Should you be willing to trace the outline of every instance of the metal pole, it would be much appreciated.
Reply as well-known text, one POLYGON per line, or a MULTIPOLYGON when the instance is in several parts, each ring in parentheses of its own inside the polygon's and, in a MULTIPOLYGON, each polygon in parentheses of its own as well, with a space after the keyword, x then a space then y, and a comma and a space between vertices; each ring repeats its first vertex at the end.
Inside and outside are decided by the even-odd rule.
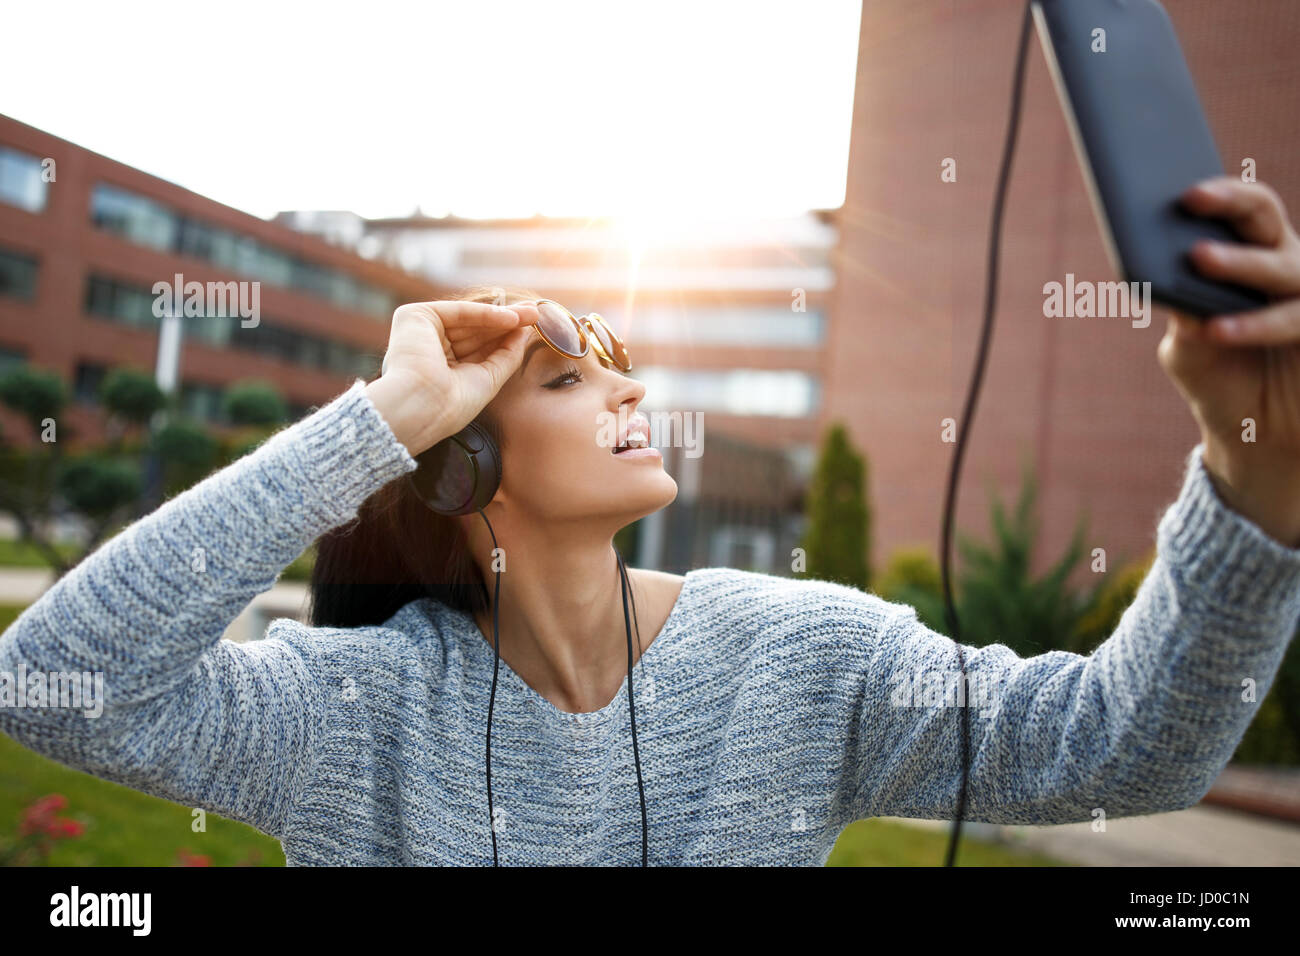
MULTIPOLYGON (((179 367, 182 339, 181 317, 177 315, 169 308, 166 315, 161 319, 155 373, 155 382, 166 396, 169 406, 178 389, 179 367)), ((161 459, 151 447, 146 457, 144 481, 144 491, 140 516, 151 512, 161 504, 163 491, 162 484, 163 472, 161 459)), ((168 420, 170 408, 165 406, 153 415, 150 424, 150 442, 168 420)))

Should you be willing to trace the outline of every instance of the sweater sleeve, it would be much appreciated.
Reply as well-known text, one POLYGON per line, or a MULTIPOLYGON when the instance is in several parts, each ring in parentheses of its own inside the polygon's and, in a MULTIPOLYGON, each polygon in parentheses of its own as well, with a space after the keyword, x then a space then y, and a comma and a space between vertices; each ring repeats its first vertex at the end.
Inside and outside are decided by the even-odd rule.
MULTIPOLYGON (((1203 465, 1200 444, 1188 457, 1182 491, 1158 523, 1156 559, 1113 634, 1087 657, 1056 650, 1023 659, 1003 644, 964 648, 969 706, 970 763, 966 820, 1008 824, 1057 824, 1178 810, 1198 803, 1234 752, 1273 681, 1300 617, 1300 550, 1282 546, 1220 500, 1203 465)), ((944 819, 955 816, 961 782, 960 718, 957 644, 920 623, 913 608, 905 608, 885 626, 884 638, 868 656, 855 728, 862 745, 854 756, 857 815, 944 819)))
POLYGON ((30 749, 79 770, 194 807, 202 807, 279 836, 322 733, 328 695, 299 653, 278 637, 243 644, 221 639, 225 630, 254 596, 271 588, 285 567, 321 534, 353 518, 362 502, 385 484, 418 467, 364 391, 359 378, 344 394, 268 438, 258 448, 169 500, 104 543, 34 602, 0 636, 0 671, 27 675, 27 686, 58 674, 83 676, 83 687, 93 687, 92 675, 103 675, 100 706, 73 708, 56 699, 0 707, 0 730, 30 749))

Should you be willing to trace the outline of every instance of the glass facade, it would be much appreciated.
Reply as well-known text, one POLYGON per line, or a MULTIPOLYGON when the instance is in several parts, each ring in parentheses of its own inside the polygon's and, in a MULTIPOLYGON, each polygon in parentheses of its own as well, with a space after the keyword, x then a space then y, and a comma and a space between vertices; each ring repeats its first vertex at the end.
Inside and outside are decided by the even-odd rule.
POLYGON ((806 418, 816 413, 820 400, 820 384, 813 375, 794 370, 728 369, 709 370, 649 366, 633 370, 633 376, 646 386, 644 406, 650 409, 715 412, 738 415, 806 418))
POLYGON ((47 201, 48 185, 43 176, 42 159, 7 147, 0 146, 0 201, 34 213, 43 211, 47 201))
POLYGON ((36 258, 24 254, 0 249, 0 295, 25 301, 32 301, 35 296, 38 266, 36 258))
POLYGON ((91 219, 94 225, 151 248, 197 258, 245 277, 323 298, 342 309, 354 310, 387 320, 396 306, 394 294, 334 269, 303 260, 264 242, 185 216, 163 204, 131 192, 101 183, 94 187, 91 200, 91 219))

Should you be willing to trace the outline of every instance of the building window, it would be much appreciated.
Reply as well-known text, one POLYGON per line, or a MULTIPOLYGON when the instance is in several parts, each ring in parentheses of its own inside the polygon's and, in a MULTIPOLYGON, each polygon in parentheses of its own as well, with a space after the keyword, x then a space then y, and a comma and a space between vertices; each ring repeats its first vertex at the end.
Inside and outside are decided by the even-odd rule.
POLYGON ((44 180, 41 158, 0 146, 0 201, 34 213, 42 212, 47 201, 48 183, 44 180))
POLYGON ((816 348, 822 345, 825 332, 825 319, 820 309, 794 313, 788 306, 691 307, 655 306, 638 306, 631 322, 627 321, 621 308, 600 312, 631 345, 637 342, 663 342, 702 345, 731 345, 760 348, 816 348))
POLYGON ((180 221, 168 208, 152 200, 103 184, 97 184, 92 192, 91 205, 91 217, 94 225, 120 235, 134 242, 164 251, 176 250, 180 221))
POLYGON ((389 318, 396 305, 395 296, 383 289, 359 281, 344 272, 300 259, 265 243, 182 215, 155 201, 103 183, 95 185, 91 201, 91 219, 96 226, 152 248, 194 257, 249 278, 300 291, 328 300, 341 308, 389 318))
POLYGON ((710 539, 710 565, 717 567, 732 567, 744 570, 752 570, 770 573, 773 568, 776 549, 775 535, 769 529, 728 525, 713 530, 710 539))
POLYGON ((134 327, 155 330, 160 326, 160 320, 153 312, 154 296, 150 290, 102 277, 92 275, 87 282, 86 307, 88 313, 109 318, 134 327))
POLYGON ((658 366, 650 366, 634 371, 633 376, 646 386, 645 407, 649 409, 708 411, 745 416, 808 417, 816 412, 820 399, 820 385, 813 376, 793 370, 725 369, 712 370, 678 369, 658 366))
POLYGON ((37 274, 37 259, 18 253, 0 250, 0 295, 31 302, 35 298, 37 274))
POLYGON ((74 385, 74 401, 85 404, 95 404, 99 402, 99 391, 107 371, 105 366, 92 363, 79 363, 76 367, 74 385))
POLYGON ((179 398, 179 406, 184 415, 197 420, 224 424, 225 419, 222 407, 224 391, 221 387, 202 384, 182 383, 179 398))
POLYGON ((0 375, 7 373, 17 367, 26 363, 26 356, 24 352, 20 350, 0 347, 0 375))

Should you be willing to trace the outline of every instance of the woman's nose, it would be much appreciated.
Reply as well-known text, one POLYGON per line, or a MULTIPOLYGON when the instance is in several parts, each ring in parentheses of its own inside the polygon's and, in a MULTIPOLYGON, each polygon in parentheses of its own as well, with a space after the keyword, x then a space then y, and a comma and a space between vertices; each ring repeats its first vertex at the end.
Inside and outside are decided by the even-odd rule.
POLYGON ((630 404, 629 412, 634 410, 644 398, 646 389, 643 383, 627 376, 622 373, 617 374, 621 380, 613 391, 613 401, 615 410, 625 404, 630 404))

